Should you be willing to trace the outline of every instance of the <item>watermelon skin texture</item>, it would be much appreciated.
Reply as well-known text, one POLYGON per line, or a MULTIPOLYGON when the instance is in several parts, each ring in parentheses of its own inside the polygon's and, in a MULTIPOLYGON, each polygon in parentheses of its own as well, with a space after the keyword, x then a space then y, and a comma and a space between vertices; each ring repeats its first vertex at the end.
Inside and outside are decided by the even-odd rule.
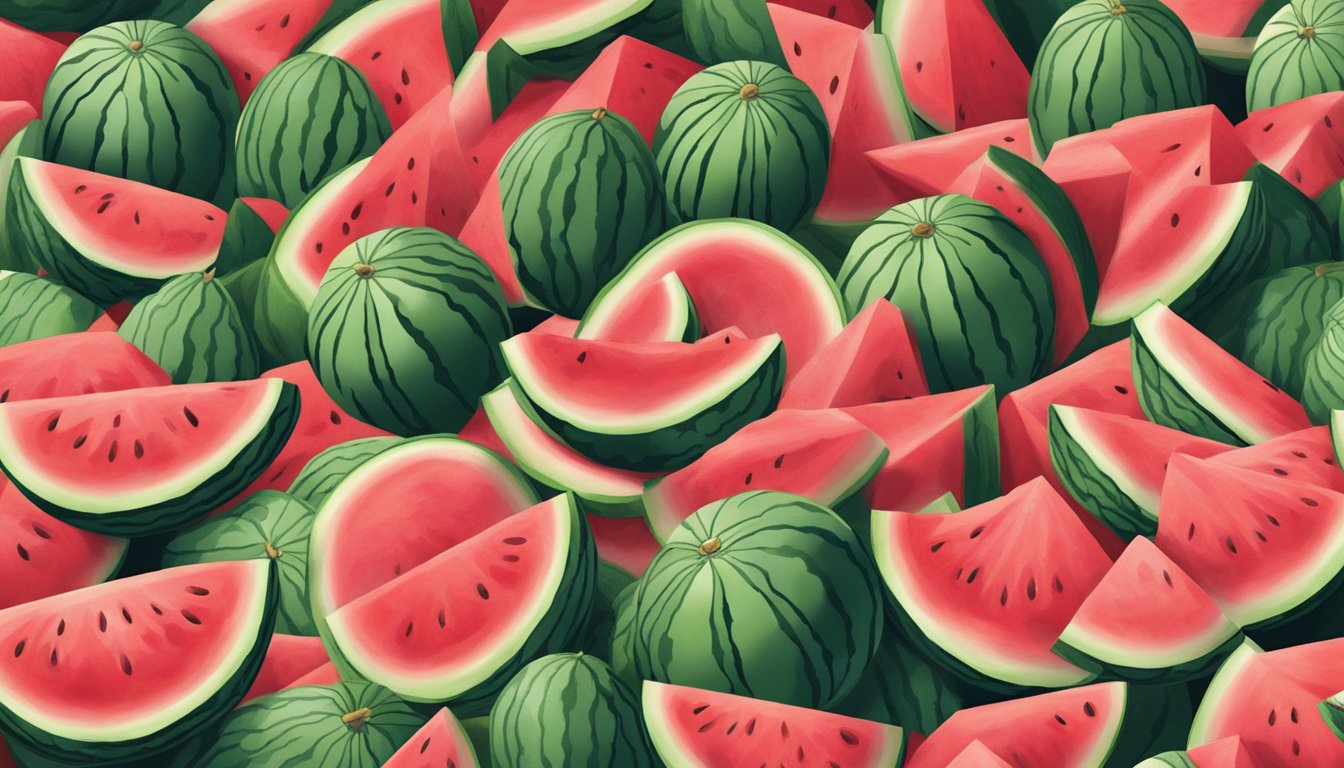
POLYGON ((0 5, 0 16, 9 21, 40 32, 57 31, 85 31, 110 22, 132 17, 153 7, 153 0, 103 0, 91 3, 84 0, 4 0, 0 5))
POLYGON ((387 436, 358 438, 333 445, 319 452, 308 461, 294 478, 287 491, 287 495, 316 509, 345 475, 356 466, 368 459, 397 444, 398 438, 387 436))
POLYGON ((1339 47, 1344 40, 1344 25, 1338 16, 1338 8, 1328 0, 1292 0, 1271 17, 1256 40, 1246 84, 1246 104, 1248 111, 1257 111, 1307 97, 1344 89, 1344 54, 1339 47), (1309 36, 1303 32, 1308 29, 1312 30, 1309 36))
POLYGON ((392 134, 386 113, 362 73, 341 59, 316 53, 302 53, 284 61, 263 78, 242 110, 237 135, 237 195, 272 199, 292 208, 328 176, 355 161, 369 156, 392 134))
POLYGON ((830 150, 830 135, 826 116, 818 98, 808 86, 781 68, 767 63, 738 61, 712 66, 688 79, 671 98, 655 133, 654 150, 673 213, 682 221, 736 217, 756 220, 786 232, 801 224, 817 207, 825 188, 830 150))
POLYGON ((234 135, 241 107, 234 86, 217 55, 198 37, 173 25, 152 21, 118 22, 85 35, 68 49, 52 73, 43 102, 45 160, 120 176, 222 204, 232 198, 234 173, 234 135), (144 119, 105 121, 110 115, 144 115, 144 119))
POLYGON ((900 723, 908 730, 920 733, 930 733, 964 706, 963 694, 964 684, 938 667, 928 662, 904 641, 887 632, 875 655, 854 690, 831 708, 837 713, 883 723, 900 723))
MULTIPOLYGON (((1323 262, 1319 264, 1290 268, 1277 273, 1258 285, 1258 295, 1232 349, 1248 365, 1294 397, 1303 399, 1306 375, 1312 353, 1324 333, 1326 313, 1344 296, 1344 273, 1339 262, 1323 262)), ((1326 380, 1317 377, 1318 384, 1326 380)))
POLYGON ((213 271, 204 275, 191 273, 170 280, 159 291, 136 304, 117 331, 121 336, 139 348, 173 377, 173 381, 178 384, 251 379, 260 374, 260 360, 255 341, 234 301, 220 283, 213 281, 213 271))
POLYGON ((543 657, 524 666, 500 692, 490 712, 490 736, 491 764, 502 766, 552 765, 643 766, 654 764, 653 750, 644 731, 638 696, 600 659, 591 655, 562 653, 543 657), (574 717, 577 712, 587 713, 582 717, 574 717))
POLYGON ((701 508, 679 527, 650 565, 636 593, 633 648, 637 670, 642 678, 808 707, 829 707, 855 688, 881 637, 883 609, 877 574, 854 533, 832 511, 792 494, 766 491, 741 494, 701 508), (694 585, 718 584, 712 591, 694 585))
POLYGON ((1027 111, 1039 156, 1046 157, 1054 143, 1066 137, 1106 127, 1129 117, 1196 106, 1205 102, 1205 80, 1200 58, 1191 35, 1179 18, 1158 0, 1134 0, 1125 2, 1116 13, 1110 0, 1084 0, 1061 15, 1043 42, 1032 73, 1027 111))
POLYGON ((666 228, 668 212, 661 178, 653 155, 631 122, 602 107, 561 113, 544 118, 522 133, 504 157, 499 170, 505 228, 524 292, 539 305, 565 316, 580 317, 603 286, 615 276, 637 252, 666 228))
POLYGON ((334 401, 361 420, 403 436, 457 431, 473 416, 481 396, 505 378, 497 346, 512 333, 502 291, 487 267, 455 239, 426 228, 397 227, 360 239, 336 258, 322 283, 308 323, 308 350, 313 369, 334 401))
POLYGON ((1306 354, 1302 398, 1302 402, 1313 423, 1324 424, 1328 422, 1332 410, 1344 408, 1344 364, 1344 299, 1332 305, 1323 316, 1321 335, 1316 345, 1306 354))
POLYGON ((1334 259, 1339 256, 1334 235, 1330 230, 1324 215, 1311 199, 1277 172, 1262 163, 1257 163, 1248 171, 1247 180, 1253 182, 1257 193, 1263 198, 1267 211, 1273 211, 1272 215, 1266 215, 1264 239, 1259 248, 1260 262, 1253 269, 1262 274, 1271 274, 1288 267, 1305 265, 1312 260, 1334 259))
POLYGON ((77 293, 56 282, 30 274, 0 271, 0 347, 87 330, 103 312, 99 307, 77 293))
POLYGON ((697 59, 710 65, 739 60, 753 60, 787 68, 788 64, 765 0, 741 0, 731 3, 716 2, 712 0, 682 0, 681 15, 687 43, 697 59))
POLYGON ((945 195, 900 205, 884 214, 855 241, 837 280, 848 311, 854 315, 876 298, 888 298, 913 325, 931 392, 943 392, 991 383, 1001 395, 1025 385, 1047 370, 1052 358, 1055 308, 1049 274, 1028 237, 1014 224, 989 205, 961 195, 945 195))

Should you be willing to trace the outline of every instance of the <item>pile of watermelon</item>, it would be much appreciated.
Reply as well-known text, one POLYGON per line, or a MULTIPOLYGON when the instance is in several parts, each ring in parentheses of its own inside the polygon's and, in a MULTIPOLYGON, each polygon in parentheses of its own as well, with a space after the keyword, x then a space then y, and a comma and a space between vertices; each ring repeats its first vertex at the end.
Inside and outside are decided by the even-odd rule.
POLYGON ((595 768, 1259 768, 1344 766, 1344 85, 1343 0, 0 0, 0 682, 0 768, 358 768, 591 766, 595 768))

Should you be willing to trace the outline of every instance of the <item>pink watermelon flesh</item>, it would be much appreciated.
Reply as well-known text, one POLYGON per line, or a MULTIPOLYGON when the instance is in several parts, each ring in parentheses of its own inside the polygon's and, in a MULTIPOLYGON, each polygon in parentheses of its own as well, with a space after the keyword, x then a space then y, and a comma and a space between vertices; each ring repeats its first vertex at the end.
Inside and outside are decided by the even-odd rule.
POLYGON ((490 179, 480 194, 479 200, 461 227, 459 236, 462 243, 473 250, 481 258, 497 279, 502 287, 506 301, 512 306, 523 305, 526 299, 513 265, 513 253, 505 231, 502 204, 498 177, 490 179))
POLYGON ((384 764, 383 768, 475 768, 477 764, 472 744, 460 724, 447 708, 442 708, 384 764))
POLYGON ((113 331, 61 335, 0 347, 0 402, 7 402, 170 385, 171 377, 135 347, 113 331))
POLYGON ((986 152, 989 146, 997 146, 1029 159, 1032 151, 1029 125, 1026 118, 999 122, 953 133, 868 151, 866 157, 895 196, 896 204, 925 197, 946 193, 961 174, 986 152))
POLYGON ((937 131, 947 133, 1011 119, 1026 118, 1030 74, 981 0, 886 0, 895 6, 879 22, 896 28, 881 27, 880 31, 890 36, 906 92, 914 111, 937 131))
MULTIPOLYGON (((949 491, 963 507, 968 501, 968 490, 989 493, 985 482, 973 482, 975 477, 994 477, 995 467, 983 463, 996 461, 994 456, 968 455, 968 422, 975 418, 974 409, 992 409, 992 394, 987 386, 916 398, 843 408, 844 413, 876 434, 890 450, 883 466, 863 490, 864 497, 873 509, 911 511, 922 508, 949 491)), ((977 503, 985 499, 972 497, 969 503, 977 503)))
POLYGON ((718 692, 649 681, 644 683, 643 704, 645 719, 659 754, 669 765, 715 766, 719 768, 754 768, 759 765, 842 765, 848 768, 888 768, 899 765, 905 736, 899 727, 826 712, 718 692))
POLYGON ((658 538, 665 542, 687 517, 711 502, 751 490, 773 490, 797 494, 829 507, 846 498, 862 484, 881 463, 887 451, 879 437, 842 411, 778 411, 742 429, 689 465, 652 484, 643 497, 649 524, 658 538))
POLYGON ((330 663, 321 639, 317 637, 296 636, 276 633, 272 636, 256 678, 240 703, 281 690, 293 682, 325 664, 330 663))
POLYGON ((34 110, 41 110, 46 85, 52 70, 69 44, 56 41, 0 18, 0 48, 5 76, 0 84, 0 101, 20 101, 28 103, 34 110))
POLYGON ((1244 745, 1239 736, 1234 735, 1202 745, 1189 748, 1185 753, 1198 768, 1262 768, 1244 745))
POLYGON ((383 106, 393 129, 397 129, 445 88, 452 86, 454 75, 445 44, 440 0, 383 0, 358 11, 316 42, 311 50, 340 58, 350 63, 363 73, 383 106))
POLYGON ((499 163, 517 138, 542 117, 550 113, 552 107, 564 94, 570 84, 560 80, 541 80, 528 83, 477 142, 462 144, 467 166, 478 189, 483 188, 488 180, 495 178, 499 163))
POLYGON ((289 214, 289 210, 280 202, 263 198, 239 198, 264 221, 273 233, 278 232, 289 214))
POLYGON ((596 544, 600 559, 620 569, 635 578, 641 577, 654 557, 660 550, 660 544, 650 530, 648 524, 642 517, 624 518, 612 518, 589 514, 587 520, 596 544))
POLYGON ((536 333, 573 337, 577 334, 580 321, 558 315, 552 315, 533 328, 531 332, 536 333))
POLYGON ((1248 28, 1257 13, 1267 4, 1266 0, 1165 0, 1165 4, 1177 15, 1194 35, 1229 37, 1254 36, 1260 30, 1248 28))
POLYGON ((468 422, 457 434, 459 438, 488 449, 503 457, 508 461, 516 463, 512 455, 492 425, 483 407, 479 407, 468 422))
POLYGON ((1344 494, 1344 476, 1336 462, 1329 427, 1321 426, 1295 432, 1255 445, 1232 450, 1218 456, 1214 463, 1248 469, 1314 485, 1344 494))
POLYGON ((779 409, 817 409, 846 407, 925 396, 929 393, 913 329, 906 325, 899 309, 885 299, 878 299, 860 312, 838 336, 820 350, 785 387, 779 409))
POLYGON ((975 740, 963 750, 948 764, 946 768, 1012 768, 1012 766, 990 750, 982 741, 975 740))
MULTIPOLYGON (((639 287, 632 301, 644 308, 644 312, 629 323, 621 326, 603 329, 601 340, 628 342, 660 342, 685 340, 686 322, 676 322, 685 310, 690 298, 674 272, 658 282, 639 287)), ((576 321, 571 333, 552 334, 582 338, 596 338, 581 332, 576 321)), ((560 328, 568 327, 568 323, 563 323, 560 328)))
MULTIPOLYGON (((861 0, 771 0, 770 5, 789 8, 835 20, 860 29, 866 29, 874 20, 873 11, 869 4, 861 0)), ((772 16, 775 8, 771 8, 772 16)))
POLYGON ((42 512, 5 478, 0 478, 0 540, 6 543, 5 553, 0 558, 0 582, 5 585, 0 594, 1 609, 100 583, 111 577, 120 566, 127 547, 125 540, 90 533, 68 525, 42 512))
POLYGON ((1078 212, 1087 232, 1100 278, 1104 278, 1114 252, 1123 220, 1124 205, 1133 171, 1129 162, 1119 150, 1109 145, 1089 146, 1086 151, 1072 151, 1067 139, 1055 144, 1044 165, 1044 170, 1063 190, 1078 212))
POLYGON ((1236 128, 1238 133, 1257 159, 1277 172, 1313 199, 1344 176, 1344 93, 1333 91, 1254 112, 1236 128))
POLYGON ((791 73, 811 88, 821 102, 833 137, 837 130, 841 113, 850 83, 849 75, 863 31, 841 22, 800 9, 771 3, 767 7, 791 73))
POLYGON ((933 515, 899 512, 873 516, 873 549, 888 588, 930 642, 986 676, 1014 685, 1060 687, 1087 681, 1089 674, 1053 654, 1051 648, 1066 625, 1111 566, 1111 561, 1064 501, 1044 480, 1037 479, 995 500, 956 513, 933 515))
POLYGON ((265 601, 271 572, 267 561, 254 560, 199 564, 162 570, 62 594, 0 611, 0 645, 8 651, 0 656, 0 689, 67 727, 94 722, 102 729, 164 715, 209 682, 206 678, 235 671, 237 647, 256 643, 260 620, 256 607, 265 601))
POLYGON ((934 731, 906 763, 906 768, 943 768, 973 741, 980 741, 998 756, 1012 759, 1015 766, 1090 766, 1102 764, 1118 734, 1125 715, 1127 691, 1124 683, 1112 682, 1091 685, 960 710, 934 731))
POLYGON ((11 101, 0 101, 0 146, 6 145, 21 129, 37 118, 38 114, 35 108, 29 102, 18 100, 11 101))
POLYGON ((285 685, 282 690, 311 685, 328 685, 341 682, 342 678, 334 662, 327 662, 308 673, 285 685))
POLYGON ((1287 615, 1317 595, 1340 570, 1344 519, 1344 495, 1288 479, 1267 480, 1261 473, 1177 455, 1171 461, 1163 489, 1156 544, 1201 585, 1232 619, 1245 626, 1287 615))
POLYGON ((219 56, 233 80, 241 101, 245 103, 261 79, 277 65, 295 52, 295 48, 315 27, 331 7, 333 0, 266 0, 259 2, 240 0, 230 2, 226 0, 210 3, 184 27, 206 41, 219 56))

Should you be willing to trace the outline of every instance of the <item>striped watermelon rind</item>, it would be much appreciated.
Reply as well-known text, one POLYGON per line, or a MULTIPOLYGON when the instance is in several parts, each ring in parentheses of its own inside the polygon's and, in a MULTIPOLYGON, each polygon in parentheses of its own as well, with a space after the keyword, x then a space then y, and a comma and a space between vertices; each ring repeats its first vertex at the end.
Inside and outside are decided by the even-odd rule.
MULTIPOLYGON (((887 633, 855 689, 832 708, 834 712, 877 722, 902 723, 905 728, 918 733, 930 733, 964 706, 963 693, 964 686, 954 677, 927 661, 902 640, 887 633)), ((955 498, 949 495, 932 507, 921 510, 924 515, 957 512, 955 498), (946 498, 951 500, 948 508, 946 498)))
POLYGON ((687 43, 697 60, 710 64, 739 60, 748 60, 764 62, 787 68, 788 64, 765 0, 740 0, 728 3, 711 0, 683 0, 681 14, 687 43))
POLYGON ((1258 295, 1239 333, 1240 349, 1234 350, 1245 363, 1295 397, 1302 397, 1310 355, 1324 334, 1326 312, 1344 297, 1344 263, 1335 261, 1289 268, 1272 276, 1258 286, 1258 295))
POLYGON ((564 14, 556 18, 548 0, 533 1, 503 8, 476 44, 476 51, 489 50, 499 42, 506 42, 531 65, 556 76, 573 79, 613 41, 624 35, 667 48, 684 48, 680 0, 586 0, 566 5, 564 14), (543 23, 537 23, 533 15, 541 15, 543 23), (544 13, 536 14, 534 9, 542 9, 544 13))
POLYGON ((18 131, 0 150, 0 245, 7 246, 0 249, 0 270, 10 270, 28 272, 36 272, 40 265, 24 245, 19 227, 8 225, 11 179, 15 172, 19 157, 40 157, 42 150, 42 122, 37 118, 18 131))
POLYGON ((1293 0, 1272 16, 1256 40, 1246 84, 1247 111, 1255 111, 1323 93, 1344 89, 1344 17, 1336 3, 1329 0, 1293 0))
POLYGON ((307 462, 286 491, 288 495, 316 509, 347 474, 364 461, 398 444, 400 440, 395 437, 366 437, 338 444, 322 450, 307 462))
POLYGON ((243 109, 237 131, 237 195, 272 199, 292 208, 329 176, 357 160, 370 156, 392 132, 385 111, 360 71, 340 59, 307 51, 285 60, 263 78, 243 109))
POLYGON ((1264 240, 1260 248, 1262 262, 1256 267, 1260 272, 1268 274, 1284 268, 1304 265, 1314 260, 1336 259, 1339 252, 1336 235, 1321 209, 1298 186, 1264 163, 1256 162, 1248 171, 1245 178, 1255 184, 1257 191, 1265 200, 1265 206, 1274 214, 1266 216, 1264 240))
POLYGON ((19 272, 0 271, 0 347, 63 334, 85 331, 102 313, 102 309, 77 293, 60 284, 35 275, 19 272))
POLYGON ((323 280, 308 320, 307 347, 312 368, 336 403, 361 420, 402 436, 456 431, 466 424, 478 406, 479 398, 505 378, 497 346, 511 335, 511 325, 502 289, 486 265, 455 238, 427 228, 394 227, 359 239, 336 257, 323 280))
POLYGON ((1344 408, 1344 364, 1344 298, 1327 310, 1322 319, 1322 332, 1316 344, 1306 355, 1302 398, 1303 404, 1313 422, 1320 424, 1332 422, 1338 409, 1344 408))
POLYGON ((155 293, 136 304, 118 329, 120 335, 138 348, 173 377, 174 384, 251 379, 260 374, 260 361, 256 343, 245 321, 230 295, 210 271, 203 274, 187 274, 171 280, 155 293))
POLYGON ((44 32, 83 31, 116 20, 130 18, 154 7, 154 0, 104 0, 91 4, 86 0, 3 0, 0 4, 0 17, 33 30, 44 32))

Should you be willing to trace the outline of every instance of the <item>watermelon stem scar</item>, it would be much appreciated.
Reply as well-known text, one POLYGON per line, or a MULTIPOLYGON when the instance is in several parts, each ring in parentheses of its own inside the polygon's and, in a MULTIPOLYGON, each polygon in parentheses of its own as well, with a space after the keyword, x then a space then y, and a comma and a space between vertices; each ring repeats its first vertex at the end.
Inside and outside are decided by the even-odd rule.
POLYGON ((743 85, 739 93, 741 99, 749 101, 758 97, 759 93, 759 86, 754 83, 748 83, 743 85))
POLYGON ((1113 4, 1110 12, 1114 16, 1121 15, 1127 13, 1127 8, 1116 0, 1112 0, 1113 4))
POLYGON ((594 121, 599 121, 606 117, 609 111, 605 108, 598 108, 593 111, 591 116, 594 121))
POLYGON ((934 227, 926 222, 919 222, 912 227, 912 232, 916 237, 926 238, 931 236, 934 232, 934 227))
POLYGON ((1314 26, 1310 25, 1303 27, 1299 34, 1299 38, 1310 40, 1314 38, 1316 33, 1314 26))
POLYGON ((718 552, 721 548, 721 541, 717 536, 707 540, 697 547, 697 551, 703 556, 708 556, 718 552))
POLYGON ((269 541, 263 541, 265 551, 269 559, 274 560, 278 559, 283 553, 273 547, 269 541))
POLYGON ((365 724, 370 718, 372 713, 369 707, 364 707, 342 715, 342 722, 348 726, 351 730, 357 730, 365 724))
POLYGON ((143 42, 139 40, 134 40, 129 43, 129 47, 132 51, 136 52, 140 52, 143 48, 143 42))
POLYGON ((375 269, 371 264, 361 263, 354 266, 354 270, 359 277, 363 279, 369 279, 374 275, 375 269))

